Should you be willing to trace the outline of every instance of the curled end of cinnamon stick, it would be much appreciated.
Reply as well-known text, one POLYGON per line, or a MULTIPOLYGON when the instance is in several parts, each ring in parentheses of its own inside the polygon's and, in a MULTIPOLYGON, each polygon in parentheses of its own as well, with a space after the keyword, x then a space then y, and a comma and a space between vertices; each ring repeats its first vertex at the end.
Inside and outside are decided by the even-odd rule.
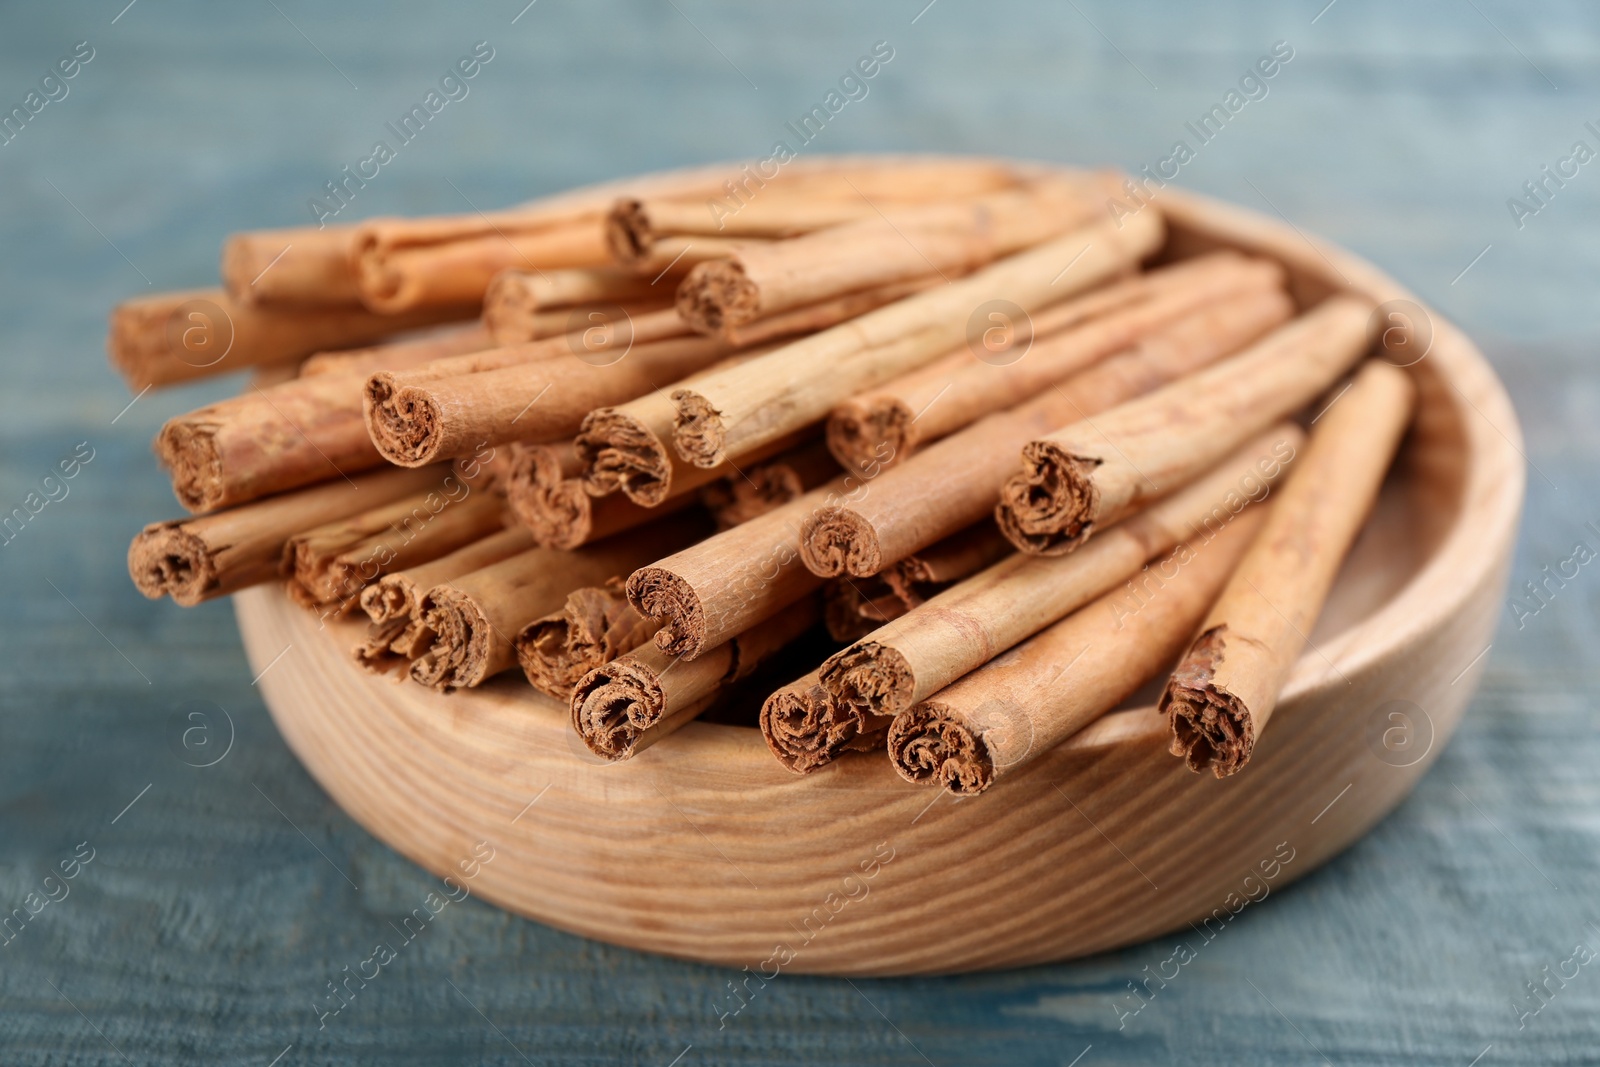
POLYGON ((364 405, 367 427, 375 448, 390 462, 403 467, 421 467, 438 460, 442 442, 437 433, 441 421, 440 413, 425 392, 403 386, 391 373, 381 372, 369 378, 364 388, 364 405))
POLYGON ((434 588, 425 594, 419 606, 424 624, 433 636, 431 645, 412 662, 410 675, 417 683, 445 692, 480 684, 486 676, 490 655, 490 623, 470 597, 448 586, 434 588))
POLYGON ((384 252, 375 224, 381 224, 382 220, 370 220, 357 231, 352 240, 352 257, 362 301, 369 309, 381 313, 390 313, 406 309, 406 300, 403 291, 405 279, 404 274, 392 266, 384 252))
POLYGON ((666 696, 654 671, 641 663, 625 657, 604 664, 588 672, 574 686, 571 699, 571 720, 574 728, 589 750, 606 760, 619 761, 630 758, 641 735, 650 727, 661 720, 666 704, 666 696))
POLYGON ((995 514, 1000 530, 1017 549, 1035 555, 1062 555, 1080 546, 1092 533, 1100 496, 1091 474, 1100 463, 1099 459, 1074 455, 1050 441, 1032 441, 1022 450, 1022 469, 1003 485, 995 514))
POLYGON ((205 600, 216 589, 218 578, 214 558, 202 540, 187 532, 179 522, 168 521, 147 526, 132 541, 128 555, 129 573, 136 587, 148 598, 157 599, 166 594, 182 606, 194 606, 205 600))
POLYGON ((915 414, 903 400, 891 396, 849 400, 834 409, 826 424, 826 441, 830 452, 845 470, 855 472, 883 469, 908 456, 915 444, 914 427, 915 414))
POLYGON ((852 509, 841 507, 826 507, 815 510, 805 521, 800 534, 800 553, 805 566, 817 576, 832 577, 847 574, 859 577, 870 577, 882 570, 882 555, 876 531, 871 523, 852 509))
POLYGON ((359 600, 359 605, 374 625, 382 625, 398 619, 409 619, 416 602, 416 589, 408 579, 401 575, 386 575, 362 591, 359 600))
POLYGON ((760 726, 768 747, 783 766, 798 774, 810 773, 834 761, 856 735, 853 720, 847 721, 841 719, 827 690, 819 684, 814 674, 773 692, 764 703, 760 715, 760 726))
POLYGON ((533 536, 536 543, 544 546, 568 550, 586 543, 593 528, 592 500, 580 480, 562 477, 559 459, 548 449, 535 447, 516 451, 505 480, 507 503, 514 516, 533 536))
POLYGON ((702 468, 715 468, 725 460, 725 429, 720 412, 703 396, 692 390, 680 389, 674 391, 671 397, 676 407, 673 444, 679 456, 686 462, 702 468))
POLYGON ((1170 753, 1183 758, 1190 769, 1198 773, 1210 768, 1218 779, 1237 773, 1247 764, 1253 752, 1255 733, 1251 713, 1236 696, 1215 685, 1215 674, 1224 654, 1227 627, 1215 626, 1200 635, 1177 668, 1162 695, 1158 708, 1167 717, 1171 731, 1170 753))
POLYGON ((632 573, 626 582, 626 593, 629 601, 640 614, 658 621, 661 625, 655 636, 655 644, 664 652, 693 660, 704 651, 706 620, 703 605, 689 582, 667 570, 657 567, 644 567, 632 573))
POLYGON ((532 273, 516 270, 505 270, 494 276, 485 293, 482 316, 484 324, 496 345, 507 345, 535 340, 540 334, 537 314, 539 310, 538 301, 531 282, 532 273))
POLYGON ((159 461, 171 474, 173 489, 181 505, 192 512, 206 512, 222 506, 226 489, 223 479, 221 454, 214 439, 220 424, 209 420, 187 416, 168 421, 157 434, 155 446, 159 461))
POLYGON ((903 655, 897 650, 874 641, 862 641, 833 655, 820 667, 819 678, 839 710, 855 723, 856 732, 862 735, 881 734, 894 716, 911 705, 915 682, 914 673, 903 655))
POLYGON ((655 625, 642 617, 626 600, 621 581, 614 580, 603 586, 580 588, 569 595, 562 611, 529 623, 512 641, 520 664, 533 687, 559 699, 569 699, 575 687, 589 672, 638 647, 654 633, 655 625))
MULTIPOLYGON (((352 657, 358 666, 369 673, 383 674, 408 665, 408 660, 394 651, 393 645, 413 624, 407 616, 389 619, 371 627, 365 639, 352 650, 352 657)), ((398 679, 404 681, 406 674, 402 671, 398 679)))
POLYGON ((600 408, 586 417, 574 445, 584 468, 582 479, 585 490, 592 496, 603 496, 620 490, 633 502, 645 507, 659 506, 667 497, 671 487, 671 463, 664 443, 641 421, 615 408, 600 408))
POLYGON ((958 796, 978 795, 994 782, 994 766, 982 739, 952 715, 948 706, 934 701, 926 701, 895 717, 889 729, 887 742, 890 759, 897 772, 908 781, 924 784, 937 784, 958 796))
POLYGON ((608 251, 617 262, 628 265, 634 265, 647 258, 654 244, 656 237, 642 202, 636 199, 622 198, 615 201, 604 221, 604 235, 608 251))
POLYGON ((759 289, 737 261, 721 259, 698 263, 678 286, 676 301, 679 314, 697 333, 714 335, 754 320, 761 312, 759 289))

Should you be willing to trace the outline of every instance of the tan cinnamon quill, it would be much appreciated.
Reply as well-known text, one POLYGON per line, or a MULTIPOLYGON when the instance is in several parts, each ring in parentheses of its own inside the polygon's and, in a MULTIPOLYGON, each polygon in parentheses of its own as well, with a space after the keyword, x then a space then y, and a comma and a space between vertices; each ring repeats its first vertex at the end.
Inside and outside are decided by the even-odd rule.
POLYGON ((849 396, 924 364, 963 341, 973 317, 987 303, 1003 299, 1027 312, 1063 299, 1135 264, 1159 244, 1165 229, 1157 214, 1146 211, 1126 221, 1121 230, 1109 222, 1088 226, 993 264, 959 281, 912 296, 698 382, 694 387, 670 390, 677 412, 672 447, 694 466, 712 467, 819 420, 849 396))
POLYGON ((998 779, 1027 765, 1126 699, 1177 656, 1260 527, 1264 508, 1248 508, 1208 541, 1185 542, 1145 569, 1149 598, 1130 610, 1128 591, 1116 588, 893 718, 887 737, 889 756, 898 773, 909 781, 941 786, 954 795, 974 795, 987 789, 998 779))
POLYGON ((1200 633, 1172 676, 1159 704, 1172 729, 1171 751, 1199 773, 1209 767, 1219 779, 1244 769, 1275 708, 1279 691, 1308 639, 1345 554, 1367 517, 1412 413, 1416 389, 1406 373, 1389 364, 1370 361, 1318 419, 1296 468, 1272 503, 1264 527, 1200 627, 1200 633))
POLYGON ((814 600, 794 605, 789 611, 727 641, 711 653, 691 662, 680 661, 647 644, 590 671, 575 687, 570 698, 573 727, 592 753, 612 761, 630 758, 698 716, 719 691, 748 674, 816 622, 818 614, 814 600))
POLYGON ((1290 310, 1279 295, 1266 292, 1191 313, 1148 336, 1136 346, 1079 372, 1025 405, 991 415, 934 444, 870 481, 868 491, 819 509, 804 521, 799 547, 805 566, 822 576, 869 576, 933 543, 991 515, 1006 475, 1015 469, 1017 452, 1028 440, 1065 425, 1098 416, 1100 412, 1203 367, 1253 341, 1284 320, 1290 310))
POLYGON ((1029 442, 1022 450, 1022 469, 1006 482, 995 514, 1002 530, 1023 551, 1051 554, 1072 551, 1100 526, 1139 505, 1142 500, 1175 488, 1267 424, 1304 406, 1350 367, 1369 348, 1372 303, 1367 299, 1336 295, 1239 355, 1087 421, 1079 422, 1029 442))
POLYGON ((131 542, 128 557, 130 575, 142 594, 153 599, 169 594, 179 605, 188 606, 276 578, 285 543, 293 536, 315 526, 345 518, 428 489, 439 482, 444 472, 434 467, 414 470, 383 470, 270 497, 204 516, 149 524, 131 542))
POLYGON ((893 717, 1127 579, 1147 561, 1202 531, 1209 533, 1224 526, 1255 497, 1260 499, 1291 461, 1304 435, 1292 424, 1283 424, 1253 441, 1198 482, 1108 530, 1077 553, 1064 557, 1013 556, 956 585, 829 658, 820 669, 820 682, 831 696, 832 719, 821 725, 826 736, 836 739, 829 745, 816 740, 805 747, 819 759, 837 748, 839 738, 882 739, 893 717))
POLYGON ((166 293, 133 299, 119 304, 111 311, 107 344, 109 359, 134 391, 232 372, 259 365, 296 362, 311 353, 368 344, 405 331, 465 317, 473 312, 456 308, 427 308, 405 314, 380 315, 358 307, 291 308, 240 303, 220 288, 166 293))

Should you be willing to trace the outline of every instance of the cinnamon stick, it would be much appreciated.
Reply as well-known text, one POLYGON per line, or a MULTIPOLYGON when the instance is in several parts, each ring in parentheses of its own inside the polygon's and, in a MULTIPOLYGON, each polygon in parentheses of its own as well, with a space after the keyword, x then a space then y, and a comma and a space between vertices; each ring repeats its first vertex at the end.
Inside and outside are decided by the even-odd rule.
POLYGON ((607 262, 599 210, 544 208, 416 219, 373 219, 361 224, 355 238, 355 259, 362 298, 369 308, 388 314, 422 307, 480 305, 492 277, 508 268, 544 269, 601 266, 607 262))
POLYGON ((128 558, 130 575, 142 594, 153 599, 168 595, 185 607, 275 578, 287 539, 309 528, 341 519, 422 491, 439 481, 443 472, 436 469, 390 470, 369 473, 267 498, 204 516, 149 524, 131 542, 128 558))
POLYGON ((475 488, 451 471, 433 489, 294 535, 285 545, 282 568, 291 598, 307 608, 323 610, 325 614, 342 614, 354 608, 362 591, 384 574, 425 563, 478 541, 504 527, 502 503, 492 495, 475 488))
POLYGON ((928 365, 843 402, 830 413, 827 431, 829 444, 842 466, 855 471, 874 461, 886 467, 909 457, 919 444, 938 439, 990 413, 1019 404, 1093 362, 1136 343, 1141 337, 1203 307, 1256 294, 1258 306, 1283 306, 1282 318, 1288 318, 1292 307, 1281 293, 1284 271, 1277 263, 1220 251, 1135 276, 1054 306, 1032 317, 1031 344, 1022 352, 978 358, 965 346, 928 365))
POLYGON ((775 758, 788 769, 799 774, 806 774, 830 763, 845 751, 870 751, 881 745, 881 737, 863 738, 837 714, 832 697, 819 681, 819 671, 813 671, 770 694, 761 709, 759 722, 763 737, 775 758))
MULTIPOLYGON (((602 496, 620 491, 636 502, 647 507, 711 481, 725 471, 706 477, 708 469, 690 464, 669 447, 678 410, 668 390, 659 390, 626 404, 597 410, 585 421, 577 441, 586 464, 585 484, 589 492, 602 496)), ((939 280, 926 277, 857 293, 775 315, 723 332, 723 340, 746 349, 737 360, 743 363, 757 354, 749 347, 778 338, 825 329, 926 288, 939 280)), ((731 360, 708 369, 707 373, 738 365, 731 360)))
POLYGON ((1266 425, 1304 406, 1350 367, 1369 347, 1370 300, 1344 295, 1332 297, 1239 355, 1087 421, 1078 422, 1029 442, 1022 450, 1022 469, 1005 483, 995 515, 1003 532, 1024 552, 1054 554, 1072 551, 1103 524, 1139 505, 1140 501, 1176 487, 1266 425))
POLYGON ((822 581, 800 565, 796 547, 798 523, 812 510, 850 490, 842 477, 773 511, 637 569, 629 576, 626 587, 629 600, 639 612, 661 623, 654 639, 661 651, 691 660, 774 616, 818 588, 822 581))
POLYGON ((636 262, 649 254, 660 239, 677 236, 701 236, 787 238, 876 215, 872 204, 859 198, 845 199, 802 198, 777 193, 753 199, 736 213, 713 201, 693 202, 683 200, 621 198, 615 202, 605 218, 606 243, 614 259, 623 263, 636 262))
POLYGON ((444 691, 473 686, 516 664, 512 638, 524 625, 561 607, 568 593, 630 572, 664 548, 692 543, 708 530, 705 517, 686 512, 571 552, 538 547, 428 590, 419 601, 423 622, 433 635, 432 645, 413 661, 410 674, 414 681, 444 691))
POLYGON ((497 343, 503 345, 528 341, 556 333, 568 332, 567 322, 572 316, 571 309, 586 305, 620 305, 654 301, 655 307, 666 308, 671 302, 672 280, 643 278, 635 272, 610 268, 575 268, 562 270, 534 271, 509 268, 494 277, 484 296, 483 321, 497 343))
POLYGON ((572 726, 595 755, 614 761, 627 760, 699 715, 719 691, 746 676, 815 623, 819 614, 814 601, 805 601, 789 611, 727 641, 707 655, 685 663, 646 644, 588 672, 571 692, 572 726))
POLYGON ((972 317, 987 302, 1002 298, 1026 312, 1067 297, 1132 266, 1159 245, 1165 228, 1155 212, 1143 211, 1118 227, 1108 222, 1085 227, 990 265, 963 279, 912 296, 786 346, 761 358, 670 393, 677 409, 673 444, 679 455, 696 466, 711 467, 819 420, 847 397, 924 364, 963 341, 972 317))
POLYGON ((895 768, 907 781, 940 786, 959 797, 986 791, 995 780, 1032 762, 1128 698, 1178 654, 1260 528, 1265 508, 1247 508, 1210 540, 1186 541, 1145 570, 1148 599, 1131 602, 1128 590, 1116 588, 894 717, 887 734, 888 753, 895 768))
POLYGON ((223 284, 232 298, 244 304, 283 304, 305 306, 359 304, 360 293, 353 264, 355 226, 334 225, 323 227, 300 227, 241 232, 230 235, 223 245, 220 269, 223 284))
POLYGON ((926 601, 949 586, 999 561, 1014 550, 992 522, 982 521, 895 563, 875 575, 866 577, 841 577, 830 580, 824 588, 825 619, 832 638, 851 643, 926 601))
POLYGON ((647 643, 657 626, 628 605, 621 578, 613 578, 600 585, 578 589, 569 594, 561 610, 528 623, 513 640, 518 661, 532 686, 559 700, 570 700, 574 687, 591 671, 647 643))
POLYGON ((1275 294, 1260 294, 1192 313, 1144 338, 1138 345, 1075 374, 1028 403, 989 416, 919 452, 906 462, 877 475, 862 493, 821 508, 805 519, 798 545, 805 566, 821 576, 870 576, 928 545, 992 515, 1000 486, 1015 467, 1018 450, 1030 439, 1101 412, 1156 387, 1171 382, 1251 342, 1282 320, 1287 310, 1275 294))
MULTIPOLYGON (((370 620, 366 638, 352 652, 357 663, 373 673, 385 673, 396 667, 406 667, 432 643, 433 636, 423 621, 419 607, 422 594, 436 585, 447 583, 534 547, 526 530, 509 527, 431 561, 383 576, 375 583, 369 585, 360 593, 359 604, 370 620)), ((409 672, 402 672, 399 680, 406 680, 409 672)))
POLYGON ((411 367, 447 357, 481 351, 495 346, 487 330, 480 322, 467 325, 431 331, 421 336, 363 348, 325 351, 311 354, 298 367, 299 377, 312 377, 325 374, 342 373, 369 375, 381 370, 411 367))
POLYGON ((734 250, 726 257, 697 265, 678 288, 678 311, 697 330, 708 334, 774 312, 926 274, 931 270, 950 276, 963 273, 1087 223, 1104 202, 1095 182, 1084 178, 1051 178, 967 200, 894 208, 789 240, 734 250))
POLYGON ((822 439, 815 439, 763 462, 756 463, 700 489, 700 501, 711 513, 719 532, 756 518, 788 503, 839 474, 839 470, 822 439))
POLYGON ((1197 773, 1209 768, 1220 779, 1245 768, 1274 710, 1280 690, 1312 630, 1344 556, 1367 517, 1413 411, 1415 388, 1408 374, 1387 363, 1370 362, 1358 372, 1346 393, 1335 398, 1314 426, 1305 453, 1272 504, 1265 525, 1201 626, 1200 632, 1175 671, 1158 705, 1172 729, 1171 751, 1197 773))
POLYGON ((507 501, 515 519, 532 532, 537 542, 547 547, 571 549, 646 522, 694 502, 692 495, 680 495, 662 507, 646 508, 619 494, 596 498, 587 492, 580 476, 583 466, 572 440, 539 444, 515 443, 503 451, 512 457, 506 483, 507 501))
POLYGON ((107 347, 110 361, 134 391, 177 383, 266 364, 295 362, 314 352, 368 344, 394 334, 471 315, 471 309, 432 307, 394 315, 380 315, 358 307, 291 308, 240 303, 219 288, 158 294, 125 301, 111 310, 107 347))
POLYGON ((836 750, 840 739, 859 738, 880 746, 892 718, 1135 574, 1148 561, 1200 532, 1214 533, 1248 505, 1252 497, 1261 498, 1291 460, 1303 436, 1293 424, 1282 424, 1250 443, 1196 483, 1110 529, 1076 553, 1061 558, 1015 555, 956 585, 829 658, 820 668, 820 683, 831 695, 831 714, 820 735, 801 746, 819 763, 836 750))
POLYGON ((686 337, 635 346, 614 362, 597 364, 575 354, 555 355, 530 363, 437 378, 430 365, 411 372, 381 373, 370 378, 365 389, 364 407, 369 434, 383 457, 401 466, 417 466, 469 452, 477 446, 517 440, 554 440, 577 432, 587 415, 596 408, 625 401, 647 393, 662 382, 676 381, 727 354, 728 345, 712 338, 686 337))

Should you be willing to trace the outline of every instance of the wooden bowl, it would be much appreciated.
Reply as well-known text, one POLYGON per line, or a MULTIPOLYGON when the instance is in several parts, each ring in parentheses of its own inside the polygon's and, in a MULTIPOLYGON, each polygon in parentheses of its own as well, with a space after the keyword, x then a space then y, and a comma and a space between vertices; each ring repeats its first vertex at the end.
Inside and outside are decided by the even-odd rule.
MULTIPOLYGON (((1419 417, 1249 768, 1225 782, 1193 774, 1167 753, 1164 723, 1149 705, 1115 712, 977 798, 962 801, 900 780, 882 755, 854 756, 808 778, 780 768, 754 728, 696 723, 623 765, 600 765, 571 737, 566 709, 510 677, 450 697, 362 673, 348 659, 355 628, 320 630, 275 587, 253 589, 235 598, 242 637, 271 711, 288 744, 335 800, 372 833, 435 874, 448 876, 486 840, 495 853, 469 884, 472 892, 507 909, 569 931, 639 949, 759 971, 889 975, 1010 967, 1085 955, 1195 924, 1214 929, 1252 901, 1308 873, 1360 837, 1408 793, 1453 731, 1480 674, 1503 596, 1524 487, 1519 428, 1507 396, 1479 351, 1454 327, 1431 311, 1432 347, 1411 369, 1420 387, 1419 417)), ((1225 245, 1277 258, 1290 269, 1295 297, 1306 304, 1342 288, 1385 301, 1415 299, 1366 262, 1276 221, 1168 187, 1157 198, 1170 221, 1169 257, 1225 245)), ((579 195, 602 198, 646 183, 662 191, 736 170, 730 166, 611 184, 579 195)))

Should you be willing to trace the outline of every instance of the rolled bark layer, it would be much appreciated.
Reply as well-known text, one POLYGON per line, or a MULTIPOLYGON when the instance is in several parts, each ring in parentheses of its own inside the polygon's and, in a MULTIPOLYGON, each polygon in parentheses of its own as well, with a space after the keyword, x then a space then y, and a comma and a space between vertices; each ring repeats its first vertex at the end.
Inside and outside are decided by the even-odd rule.
POLYGON ((1198 482, 1112 528, 1077 553, 1062 558, 1015 555, 958 584, 826 660, 820 671, 820 681, 831 697, 831 712, 822 729, 835 742, 812 746, 818 754, 836 750, 840 739, 859 738, 880 745, 893 717, 1137 573, 1145 563, 1185 539, 1213 535, 1249 504, 1251 495, 1262 497, 1291 460, 1303 435, 1292 424, 1284 424, 1252 442, 1198 482))
POLYGON ((291 537, 313 527, 339 520, 426 490, 439 481, 444 471, 432 468, 413 470, 383 470, 262 499, 214 514, 147 525, 131 542, 128 557, 130 575, 140 592, 153 599, 169 594, 179 605, 190 606, 277 577, 285 544, 291 537))
POLYGON ((410 219, 372 219, 361 225, 355 237, 355 259, 362 299, 371 309, 388 314, 421 307, 480 305, 490 281, 502 270, 598 267, 607 262, 599 210, 515 209, 497 213, 410 219))
POLYGON ((1171 751, 1197 773, 1208 768, 1220 779, 1243 770, 1276 706, 1278 694, 1314 626, 1343 559, 1371 509, 1412 413, 1416 390, 1408 374, 1389 364, 1371 361, 1320 416, 1294 472, 1273 501, 1263 529, 1200 627, 1200 633, 1178 666, 1158 704, 1172 731, 1171 751))
POLYGON ((641 613, 661 622, 654 642, 665 652, 692 660, 739 634, 755 627, 819 588, 822 580, 808 572, 798 560, 798 525, 808 513, 850 490, 846 479, 838 479, 754 520, 715 535, 635 571, 626 582, 629 600, 641 613))
POLYGON ((463 480, 453 471, 444 475, 435 488, 336 522, 321 525, 291 537, 285 546, 282 568, 291 598, 306 607, 340 615, 354 608, 363 591, 382 575, 428 562, 488 536, 505 527, 502 501, 463 480))
POLYGON ((861 470, 872 464, 887 466, 907 459, 919 445, 944 437, 984 416, 1024 402, 1090 364, 1138 342, 1143 337, 1195 311, 1254 298, 1246 305, 1289 318, 1293 308, 1282 293, 1283 271, 1278 264, 1221 251, 1120 281, 1044 310, 1006 336, 1011 349, 978 356, 963 347, 926 366, 846 401, 830 412, 827 434, 834 455, 847 470, 861 470))
POLYGON ((110 361, 135 391, 271 364, 293 363, 315 352, 366 345, 405 331, 471 316, 472 308, 432 307, 395 315, 377 314, 360 307, 293 308, 239 303, 220 288, 158 294, 122 302, 111 311, 107 347, 110 361))
POLYGON ((1006 482, 995 514, 1002 530, 1023 551, 1052 555, 1072 551, 1104 524, 1185 481, 1273 421, 1300 409, 1343 373, 1368 349, 1371 301, 1351 296, 1334 296, 1235 357, 1087 421, 1081 421, 1029 442, 1022 450, 1022 469, 1006 482))
MULTIPOLYGON (((421 596, 429 589, 484 568, 534 547, 526 530, 509 527, 431 561, 386 575, 363 590, 358 602, 370 621, 367 637, 352 651, 357 664, 374 673, 384 673, 397 667, 405 668, 432 643, 433 635, 427 629, 420 610, 421 596)), ((409 673, 403 670, 398 679, 405 680, 409 673)))
POLYGON ((1015 470, 1017 451, 1028 441, 1065 425, 1091 418, 1137 395, 1176 380, 1252 342, 1283 319, 1288 310, 1276 293, 1250 295, 1190 314, 1147 336, 1136 346, 1077 373, 1026 404, 991 415, 934 444, 869 482, 870 490, 851 500, 819 509, 804 522, 800 545, 805 566, 821 576, 870 576, 933 543, 991 515, 1007 474, 1015 470))
POLYGON ((515 518, 532 532, 537 542, 547 547, 571 549, 634 527, 696 503, 692 495, 682 495, 653 508, 645 508, 618 494, 596 498, 586 491, 582 480, 571 473, 582 469, 571 440, 546 444, 514 444, 508 451, 513 458, 506 485, 507 501, 515 518))
POLYGON ((438 329, 410 339, 361 348, 326 351, 312 354, 298 367, 298 377, 306 378, 327 374, 343 373, 369 375, 381 370, 411 368, 436 360, 480 351, 494 347, 492 339, 480 322, 467 325, 438 329))
POLYGON ((414 681, 444 691, 476 686, 495 674, 516 664, 512 639, 528 622, 557 610, 572 590, 599 584, 632 571, 667 546, 691 544, 707 532, 705 517, 683 513, 572 552, 535 548, 429 590, 419 601, 423 622, 433 635, 431 646, 413 661, 410 674, 414 681))
POLYGON ((838 641, 853 642, 922 604, 949 586, 997 562, 1014 551, 1011 545, 991 522, 982 521, 901 560, 871 577, 831 579, 824 590, 825 616, 830 635, 838 641))
POLYGON ((655 623, 636 612, 627 601, 621 578, 614 578, 599 586, 580 588, 569 594, 561 610, 531 622, 518 633, 513 641, 518 661, 532 686, 559 700, 570 700, 574 687, 590 672, 645 644, 655 632, 655 623))
POLYGON ((235 233, 229 236, 223 246, 220 269, 222 281, 230 296, 244 304, 282 304, 306 307, 322 305, 355 305, 360 303, 360 292, 353 263, 355 225, 334 225, 322 227, 300 227, 235 233))
POLYGON ((873 216, 875 212, 870 203, 860 200, 798 198, 775 192, 770 196, 753 199, 736 212, 714 201, 696 202, 668 199, 618 199, 607 214, 605 225, 607 247, 618 262, 629 263, 645 258, 662 238, 688 236, 787 238, 873 216))
POLYGON ((1124 701, 1179 653, 1260 528, 1265 509, 1252 506, 1208 540, 1186 541, 1142 571, 1143 589, 1116 588, 893 718, 887 737, 888 753, 898 773, 909 781, 941 786, 954 795, 974 795, 988 789, 994 781, 1025 766, 1124 701))
POLYGON ((1087 226, 989 266, 959 281, 903 299, 699 382, 693 387, 670 390, 677 409, 672 446, 682 458, 697 466, 712 467, 819 420, 844 399, 922 365, 960 343, 969 331, 974 313, 998 299, 1027 312, 1073 295, 1137 263, 1160 244, 1165 226, 1154 212, 1141 212, 1118 228, 1110 223, 1087 226))
POLYGON ((1102 198, 1096 182, 1089 179, 1051 178, 967 200, 894 208, 796 238, 736 251, 726 258, 706 262, 692 269, 678 289, 678 310, 697 331, 711 333, 779 311, 933 272, 952 277, 1087 223, 1101 208, 1102 198))
POLYGON ((543 271, 506 270, 495 276, 484 297, 483 322, 498 344, 520 343, 568 331, 576 310, 628 305, 655 310, 670 308, 672 293, 671 279, 653 281, 628 270, 613 268, 591 268, 543 271))
POLYGON ((727 354, 727 344, 711 338, 687 337, 636 346, 618 361, 597 365, 575 354, 548 356, 530 363, 444 377, 436 376, 431 366, 412 372, 375 374, 365 385, 364 406, 369 435, 383 457, 401 466, 416 466, 469 453, 482 445, 496 445, 515 440, 554 440, 576 433, 591 411, 648 393, 663 381, 676 381, 727 354))
POLYGON ((685 663, 647 644, 590 671, 574 688, 570 703, 573 727, 590 751, 613 762, 628 759, 698 716, 721 690, 747 675, 817 622, 818 614, 814 600, 794 605, 789 611, 729 640, 709 654, 685 663))

